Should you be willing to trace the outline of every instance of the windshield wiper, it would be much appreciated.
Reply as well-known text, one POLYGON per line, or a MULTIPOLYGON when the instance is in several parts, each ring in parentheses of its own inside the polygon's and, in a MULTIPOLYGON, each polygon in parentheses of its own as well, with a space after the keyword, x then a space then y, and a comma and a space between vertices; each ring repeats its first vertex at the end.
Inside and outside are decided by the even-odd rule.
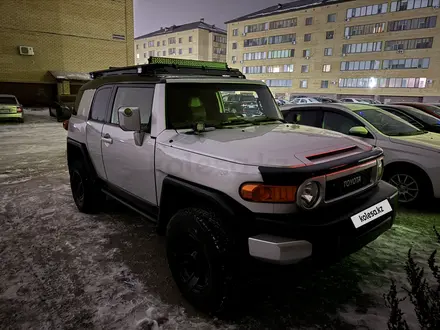
POLYGON ((393 133, 387 135, 391 136, 409 136, 420 135, 428 133, 428 131, 420 130, 422 131, 406 132, 407 133, 402 132, 398 133, 393 133))
POLYGON ((286 121, 284 119, 278 118, 265 117, 261 118, 253 119, 252 122, 259 122, 257 123, 263 122, 278 121, 282 121, 280 122, 286 123, 286 121))

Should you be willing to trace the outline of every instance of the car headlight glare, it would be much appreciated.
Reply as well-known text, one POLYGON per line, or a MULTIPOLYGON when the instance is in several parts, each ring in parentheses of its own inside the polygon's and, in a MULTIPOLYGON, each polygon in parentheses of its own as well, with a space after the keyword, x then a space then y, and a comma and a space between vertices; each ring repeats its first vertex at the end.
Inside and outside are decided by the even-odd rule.
POLYGON ((310 181, 306 183, 300 188, 298 201, 302 207, 306 209, 310 209, 317 205, 320 195, 320 184, 314 181, 310 181))

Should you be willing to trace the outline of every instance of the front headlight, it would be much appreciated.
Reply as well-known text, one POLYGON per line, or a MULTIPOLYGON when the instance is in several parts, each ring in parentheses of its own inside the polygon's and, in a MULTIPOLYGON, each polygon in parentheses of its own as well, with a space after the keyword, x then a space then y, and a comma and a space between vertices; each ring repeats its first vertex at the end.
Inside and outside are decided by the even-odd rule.
POLYGON ((378 159, 377 162, 376 181, 380 181, 382 178, 384 171, 384 166, 383 159, 378 159))
POLYGON ((311 209, 316 206, 319 200, 320 196, 320 184, 314 181, 309 181, 305 183, 300 187, 300 188, 297 195, 298 202, 302 208, 307 209, 311 209))

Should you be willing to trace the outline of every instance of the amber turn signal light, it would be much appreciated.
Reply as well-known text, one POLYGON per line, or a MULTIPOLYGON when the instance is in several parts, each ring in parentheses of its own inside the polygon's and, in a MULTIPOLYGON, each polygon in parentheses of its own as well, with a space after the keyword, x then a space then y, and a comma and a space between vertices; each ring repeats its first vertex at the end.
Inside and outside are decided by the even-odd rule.
POLYGON ((249 183, 247 184, 243 184, 240 189, 240 196, 245 200, 253 202, 283 203, 291 202, 295 202, 295 199, 297 188, 296 186, 277 186, 267 185, 255 183, 249 183))

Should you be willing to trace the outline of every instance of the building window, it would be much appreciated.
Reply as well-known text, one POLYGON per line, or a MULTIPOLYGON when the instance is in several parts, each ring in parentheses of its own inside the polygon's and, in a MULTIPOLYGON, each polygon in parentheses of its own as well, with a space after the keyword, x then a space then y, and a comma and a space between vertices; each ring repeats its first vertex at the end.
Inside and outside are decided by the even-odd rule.
POLYGON ((308 73, 309 71, 309 65, 301 65, 301 73, 308 73))
POLYGON ((267 41, 267 37, 260 37, 262 38, 258 38, 248 39, 244 40, 244 47, 250 47, 266 45, 268 40, 267 41))
POLYGON ((268 51, 267 56, 268 59, 285 58, 289 58, 294 57, 295 51, 294 49, 291 49, 287 50, 280 50, 268 51))
POLYGON ((178 39, 179 44, 182 44, 182 38, 181 37, 179 38, 178 39))
POLYGON ((393 21, 388 22, 388 30, 389 32, 396 31, 415 30, 420 29, 432 28, 436 27, 436 21, 437 17, 435 16, 429 16, 431 17, 426 17, 418 18, 393 21))
POLYGON ((333 49, 331 48, 325 48, 324 51, 324 56, 332 56, 333 52, 333 49))
POLYGON ((297 26, 297 18, 291 18, 293 19, 289 19, 283 20, 273 21, 269 23, 269 29, 274 29, 287 28, 297 26))
POLYGON ((429 68, 430 60, 430 58, 415 58, 411 59, 401 59, 383 60, 383 63, 382 68, 385 69, 425 69, 429 68))
POLYGON ((270 87, 291 87, 292 85, 292 80, 274 79, 270 79, 265 81, 266 85, 270 87))
POLYGON ((296 34, 285 34, 287 35, 270 36, 268 39, 268 43, 271 44, 291 43, 294 41, 296 41, 296 34))
POLYGON ((342 48, 342 53, 344 54, 359 53, 378 52, 382 51, 382 41, 378 41, 379 42, 354 43, 356 44, 344 44, 342 48))
POLYGON ((304 34, 304 41, 307 42, 311 41, 311 35, 309 32, 308 34, 304 34))
POLYGON ((214 35, 213 40, 215 42, 225 44, 227 43, 227 39, 226 36, 214 35))
POLYGON ((341 65, 340 70, 343 71, 356 71, 375 70, 379 70, 380 68, 380 61, 378 60, 369 60, 365 61, 345 61, 341 62, 341 65))
POLYGON ((234 64, 237 60, 237 57, 236 56, 232 56, 232 58, 231 59, 234 64))
POLYGON ((233 31, 233 36, 238 36, 238 29, 233 29, 233 30, 232 33, 233 31))
POLYGON ((148 47, 154 47, 154 41, 149 41, 148 43, 148 47))
POLYGON ((321 80, 321 88, 328 88, 329 82, 328 80, 321 80))
POLYGON ((328 14, 327 21, 328 22, 336 22, 336 14, 334 13, 332 14, 328 14))
POLYGON ((175 55, 176 53, 176 49, 174 48, 169 48, 168 51, 168 55, 175 55))
POLYGON ((136 56, 137 59, 141 58, 140 57, 139 53, 137 53, 136 56))
POLYGON ((308 86, 308 81, 306 80, 300 80, 300 88, 307 88, 308 86))
POLYGON ((286 64, 288 65, 284 65, 283 68, 283 72, 294 72, 294 65, 292 64, 286 64))
POLYGON ((232 49, 237 49, 237 42, 233 42, 232 45, 232 49))
POLYGON ((266 67, 264 66, 251 66, 247 67, 243 67, 242 69, 242 72, 245 74, 258 74, 265 73, 266 71, 266 67))
POLYGON ((314 24, 313 23, 313 17, 307 17, 305 20, 305 24, 306 26, 314 24))
POLYGON ((164 39, 162 42, 163 47, 164 46, 166 45, 166 41, 164 39))
POLYGON ((294 65, 292 64, 288 64, 281 66, 282 65, 277 65, 267 66, 266 71, 268 73, 278 73, 289 72, 293 72, 294 70, 294 65))
POLYGON ((145 50, 146 46, 146 43, 143 43, 143 47, 145 50))
POLYGON ((139 44, 136 44, 136 50, 139 50, 139 44))
POLYGON ((149 56, 152 57, 150 56, 155 56, 155 51, 149 51, 149 56))
POLYGON ((388 9, 388 3, 384 3, 382 4, 376 5, 372 5, 354 8, 351 8, 347 10, 346 18, 350 19, 351 18, 381 14, 386 13, 388 9))
POLYGON ((327 31, 326 34, 326 39, 329 40, 334 38, 334 31, 327 31))
POLYGON ((432 48, 433 44, 433 39, 434 38, 430 37, 428 38, 408 39, 398 40, 394 40, 386 41, 385 44, 385 51, 398 50, 400 49, 404 50, 419 49, 423 49, 432 48))
POLYGON ((325 72, 330 72, 331 70, 331 65, 329 64, 324 64, 322 68, 322 71, 325 72))
POLYGON ((343 78, 339 80, 339 87, 344 88, 373 88, 377 87, 384 88, 426 88, 426 78, 343 78))
POLYGON ((189 36, 188 41, 191 42, 193 41, 193 37, 191 36, 189 36))
POLYGON ((245 28, 244 32, 247 33, 259 32, 263 31, 268 30, 268 23, 259 23, 261 24, 257 24, 249 25, 245 26, 245 28))
POLYGON ((243 60, 247 61, 254 60, 258 60, 265 59, 266 57, 266 52, 254 52, 250 53, 247 53, 243 54, 243 60))
POLYGON ((183 50, 181 49, 180 48, 178 52, 180 56, 181 55, 183 54, 183 50))
POLYGON ((403 11, 422 8, 433 7, 438 7, 440 4, 440 0, 404 0, 400 1, 395 1, 391 2, 390 12, 403 11))
POLYGON ((166 50, 162 51, 162 55, 165 56, 166 56, 166 51, 164 51, 166 50))
POLYGON ((146 58, 147 58, 147 53, 143 53, 143 57, 146 58))
POLYGON ((226 48, 218 47, 214 47, 213 50, 213 54, 222 55, 226 55, 226 48))
POLYGON ((193 50, 194 49, 190 48, 188 50, 191 55, 193 51, 193 50))
POLYGON ((311 50, 309 49, 304 49, 303 52, 303 56, 304 58, 312 56, 311 55, 311 50))
POLYGON ((160 41, 157 41, 157 47, 161 46, 160 45, 160 41))
POLYGON ((375 34, 385 32, 385 22, 381 22, 383 23, 379 23, 371 24, 354 26, 346 27, 345 30, 345 36, 367 35, 371 34, 375 34))
POLYGON ((168 38, 168 43, 171 44, 175 44, 176 42, 176 38, 175 37, 172 37, 168 38))

